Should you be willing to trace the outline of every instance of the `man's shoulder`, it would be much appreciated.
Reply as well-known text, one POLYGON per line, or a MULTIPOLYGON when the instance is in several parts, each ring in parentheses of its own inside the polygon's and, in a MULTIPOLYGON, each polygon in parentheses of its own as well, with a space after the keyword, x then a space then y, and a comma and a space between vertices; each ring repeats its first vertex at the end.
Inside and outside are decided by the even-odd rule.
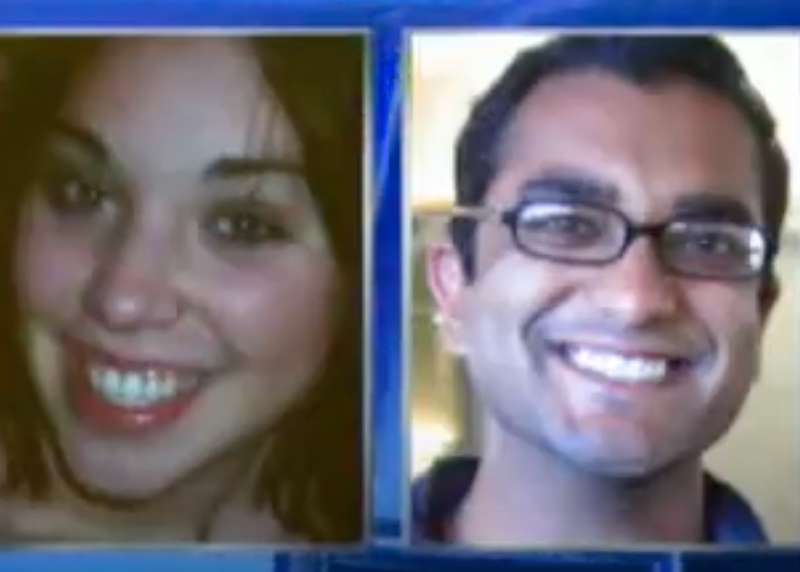
POLYGON ((729 483, 707 472, 705 488, 705 508, 708 542, 720 544, 763 544, 768 542, 768 537, 760 518, 750 502, 735 488, 729 483))
MULTIPOLYGON (((431 468, 414 482, 412 488, 412 537, 415 542, 447 542, 447 528, 470 490, 479 466, 478 458, 469 456, 455 456, 442 459, 433 464, 431 468)), ((769 541, 758 515, 746 498, 730 484, 708 473, 705 476, 705 498, 706 542, 717 544, 762 544, 769 541)))
POLYGON ((454 456, 441 459, 434 463, 431 468, 414 482, 412 488, 412 539, 418 542, 446 542, 446 528, 468 493, 478 468, 478 458, 469 456, 454 456))

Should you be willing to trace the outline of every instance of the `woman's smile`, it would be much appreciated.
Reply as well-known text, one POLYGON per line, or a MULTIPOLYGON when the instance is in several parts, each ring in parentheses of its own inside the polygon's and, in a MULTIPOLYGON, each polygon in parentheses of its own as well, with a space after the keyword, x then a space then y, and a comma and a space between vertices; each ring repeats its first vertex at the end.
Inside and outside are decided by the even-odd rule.
POLYGON ((180 419, 200 393, 212 374, 210 370, 186 364, 172 363, 168 360, 151 360, 122 357, 109 352, 75 342, 66 342, 64 346, 67 377, 66 384, 70 397, 71 404, 78 420, 89 427, 103 432, 135 434, 147 433, 168 427, 180 419))

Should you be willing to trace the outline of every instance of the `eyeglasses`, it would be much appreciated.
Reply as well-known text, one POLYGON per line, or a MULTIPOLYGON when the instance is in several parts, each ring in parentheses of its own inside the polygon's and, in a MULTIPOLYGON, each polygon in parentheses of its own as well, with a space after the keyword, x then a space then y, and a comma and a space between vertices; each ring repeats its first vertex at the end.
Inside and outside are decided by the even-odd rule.
POLYGON ((655 241, 660 262, 668 272, 685 277, 714 280, 744 280, 761 276, 770 265, 775 248, 769 233, 755 224, 687 218, 677 218, 661 224, 637 225, 621 212, 605 205, 559 199, 526 199, 508 209, 456 207, 453 216, 483 220, 497 218, 508 227, 518 250, 532 257, 573 265, 598 266, 609 264, 623 257, 628 248, 638 237, 649 237, 655 241))

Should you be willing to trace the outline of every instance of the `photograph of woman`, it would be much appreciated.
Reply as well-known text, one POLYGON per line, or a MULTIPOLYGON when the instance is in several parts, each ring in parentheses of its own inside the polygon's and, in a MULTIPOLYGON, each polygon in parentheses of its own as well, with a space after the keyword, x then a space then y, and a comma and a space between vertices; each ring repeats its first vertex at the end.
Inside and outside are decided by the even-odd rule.
POLYGON ((0 316, 4 321, 0 341, 0 539, 1 543, 205 543, 336 544, 361 542, 365 520, 362 324, 364 37, 344 34, 323 36, 203 37, 10 37, 0 40, 5 72, 0 88, 0 316))

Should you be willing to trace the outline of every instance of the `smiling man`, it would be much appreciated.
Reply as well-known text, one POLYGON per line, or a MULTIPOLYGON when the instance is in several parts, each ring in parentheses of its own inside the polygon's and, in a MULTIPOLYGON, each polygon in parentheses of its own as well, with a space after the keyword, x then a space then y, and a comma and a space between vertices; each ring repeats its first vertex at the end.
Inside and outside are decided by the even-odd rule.
POLYGON ((730 51, 713 36, 562 37, 520 54, 472 110, 457 146, 457 203, 450 229, 451 243, 432 248, 428 256, 429 284, 442 316, 447 338, 465 363, 470 381, 485 414, 484 448, 480 457, 442 460, 414 488, 415 535, 422 540, 491 547, 524 547, 618 543, 757 543, 767 541, 756 514, 738 493, 703 469, 702 455, 731 428, 757 376, 761 337, 778 289, 772 266, 787 202, 787 168, 769 112, 730 51))

